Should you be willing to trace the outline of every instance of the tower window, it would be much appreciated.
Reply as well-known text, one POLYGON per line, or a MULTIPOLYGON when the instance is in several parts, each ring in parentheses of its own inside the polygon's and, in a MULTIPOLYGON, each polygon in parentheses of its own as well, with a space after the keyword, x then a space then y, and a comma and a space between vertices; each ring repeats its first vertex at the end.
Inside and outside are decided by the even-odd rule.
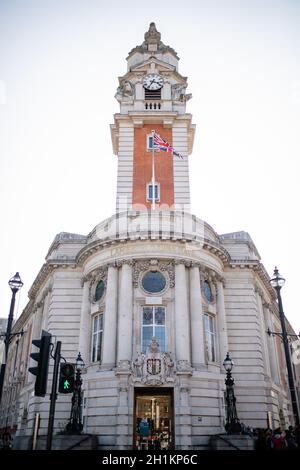
POLYGON ((149 90, 145 89, 145 100, 161 100, 161 89, 155 90, 149 90))
MULTIPOLYGON (((153 199, 153 187, 152 183, 148 183, 150 184, 147 184, 147 199, 148 201, 152 201, 153 199)), ((160 199, 160 192, 159 183, 154 183, 154 195, 155 201, 159 201, 160 199)))

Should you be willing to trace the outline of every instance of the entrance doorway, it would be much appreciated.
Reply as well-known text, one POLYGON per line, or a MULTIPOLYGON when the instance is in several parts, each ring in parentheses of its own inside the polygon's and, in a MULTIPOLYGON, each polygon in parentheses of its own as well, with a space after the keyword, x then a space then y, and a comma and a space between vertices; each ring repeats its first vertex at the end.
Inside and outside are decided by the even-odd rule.
POLYGON ((174 418, 173 395, 173 389, 138 388, 135 391, 134 426, 134 437, 133 448, 140 450, 151 450, 174 449, 174 418))

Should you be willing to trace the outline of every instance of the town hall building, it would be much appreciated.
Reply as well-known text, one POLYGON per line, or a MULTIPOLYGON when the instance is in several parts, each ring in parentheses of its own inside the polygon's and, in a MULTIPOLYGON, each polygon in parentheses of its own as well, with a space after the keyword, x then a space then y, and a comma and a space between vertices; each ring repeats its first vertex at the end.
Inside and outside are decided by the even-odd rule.
MULTIPOLYGON (((179 57, 173 48, 164 44, 155 24, 151 23, 142 44, 133 48, 127 56, 127 71, 120 77, 115 97, 120 106, 110 127, 113 152, 118 160, 116 214, 99 223, 86 235, 61 232, 56 236, 47 253, 46 260, 29 291, 29 302, 14 326, 14 331, 24 331, 23 337, 14 337, 10 346, 1 408, 0 427, 10 427, 20 448, 30 448, 36 414, 40 415, 39 437, 47 434, 53 360, 50 361, 47 395, 43 398, 34 396, 34 376, 27 371, 31 365, 32 340, 40 338, 42 330, 50 332, 53 342, 62 341, 62 357, 73 363, 80 352, 85 364, 82 373, 82 413, 83 432, 97 437, 98 449, 149 449, 155 439, 160 449, 207 449, 212 435, 224 433, 226 416, 224 360, 228 351, 234 362, 235 395, 238 418, 245 426, 265 428, 269 425, 286 427, 294 422, 280 337, 266 334, 268 330, 281 332, 276 295, 255 245, 246 231, 219 234, 209 225, 190 212, 189 157, 192 153, 195 127, 187 108, 192 95, 187 92, 187 79, 179 69, 179 57)), ((72 395, 57 394, 54 433, 60 433, 69 421, 72 395)))

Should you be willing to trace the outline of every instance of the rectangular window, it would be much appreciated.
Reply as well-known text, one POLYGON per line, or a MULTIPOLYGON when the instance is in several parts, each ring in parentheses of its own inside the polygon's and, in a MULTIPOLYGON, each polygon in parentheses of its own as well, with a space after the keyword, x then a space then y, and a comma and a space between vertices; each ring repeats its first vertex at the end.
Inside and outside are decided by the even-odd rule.
POLYGON ((210 362, 215 362, 216 360, 216 347, 215 334, 214 319, 212 316, 205 314, 204 317, 204 326, 205 340, 205 344, 206 360, 210 362))
MULTIPOLYGON (((153 193, 153 187, 152 183, 149 183, 147 186, 147 199, 148 201, 152 201, 153 193)), ((154 184, 155 191, 154 195, 155 197, 155 201, 159 201, 160 197, 159 184, 157 183, 154 184)))
POLYGON ((92 356, 91 358, 92 362, 97 362, 101 360, 102 341, 103 335, 103 313, 96 315, 93 318, 92 344, 92 356))
POLYGON ((142 341, 141 348, 143 353, 146 353, 149 346, 153 337, 156 339, 159 344, 160 352, 165 352, 166 350, 166 308, 164 307, 156 307, 152 306, 150 307, 143 307, 142 312, 142 341))

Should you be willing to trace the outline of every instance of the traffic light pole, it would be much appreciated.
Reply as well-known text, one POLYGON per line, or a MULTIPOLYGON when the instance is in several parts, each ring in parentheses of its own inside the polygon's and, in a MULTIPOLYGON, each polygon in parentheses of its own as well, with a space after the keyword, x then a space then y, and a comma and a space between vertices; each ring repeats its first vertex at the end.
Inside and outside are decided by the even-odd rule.
POLYGON ((57 341, 55 353, 54 358, 54 368, 53 373, 52 386, 50 398, 50 405, 48 425, 47 441, 46 446, 46 450, 51 450, 52 445, 52 441, 54 421, 55 411, 55 407, 57 396, 57 391, 58 373, 61 356, 60 357, 61 347, 61 341, 57 341))

